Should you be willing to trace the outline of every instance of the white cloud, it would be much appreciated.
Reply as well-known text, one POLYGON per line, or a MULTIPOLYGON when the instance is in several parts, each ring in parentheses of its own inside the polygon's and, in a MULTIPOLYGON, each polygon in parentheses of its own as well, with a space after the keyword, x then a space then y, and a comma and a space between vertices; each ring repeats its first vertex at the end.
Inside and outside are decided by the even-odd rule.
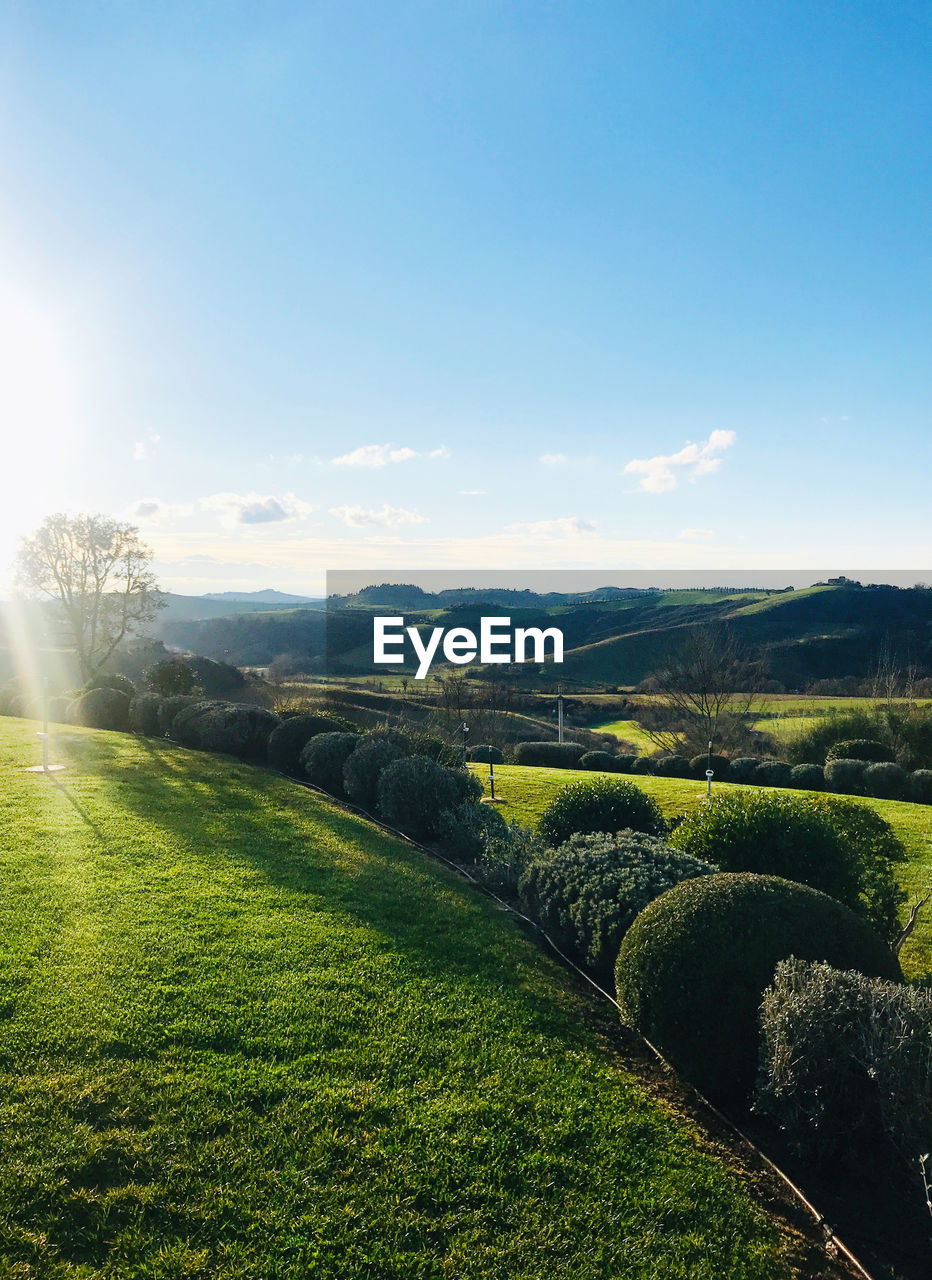
POLYGON ((679 533, 678 538, 685 541, 698 541, 708 539, 714 537, 714 531, 709 529, 701 528, 685 528, 679 533))
POLYGON ((133 454, 133 460, 139 462, 147 460, 151 455, 152 448, 158 444, 161 438, 158 433, 150 433, 146 441, 139 441, 135 443, 133 454))
POLYGON ((127 519, 148 524, 153 523, 163 523, 176 517, 191 515, 193 508, 190 504, 168 503, 158 498, 143 498, 134 503, 124 514, 127 519))
POLYGON ((639 487, 647 492, 660 493, 675 489, 677 485, 677 468, 688 475, 691 480, 716 471, 721 463, 720 454, 734 443, 737 437, 733 430, 714 430, 702 444, 689 443, 674 455, 660 455, 647 459, 633 459, 624 468, 624 474, 638 474, 643 477, 639 482, 639 487))
POLYGON ((556 538, 574 538, 592 534, 597 530, 594 522, 584 520, 576 516, 541 521, 509 524, 504 528, 507 533, 521 534, 543 539, 556 538))
POLYGON ((389 443, 384 444, 372 444, 360 446, 348 453, 331 459, 333 465, 369 468, 379 468, 408 461, 421 456, 431 459, 445 459, 450 457, 450 451, 444 445, 422 454, 408 447, 396 447, 389 443))
POLYGON ((484 489, 470 489, 468 490, 459 490, 460 494, 464 496, 483 496, 488 492, 484 489))
POLYGON ((279 497, 251 492, 243 494, 223 492, 203 498, 200 503, 203 509, 221 511, 228 523, 253 525, 279 522, 307 517, 314 509, 313 505, 304 502, 291 493, 279 497))
POLYGON ((428 523, 428 519, 419 512, 405 509, 392 507, 386 504, 380 509, 373 509, 346 505, 339 507, 330 508, 330 513, 340 519, 349 527, 360 528, 372 526, 380 526, 393 528, 406 524, 419 524, 428 523))
POLYGON ((545 453, 539 457, 539 462, 548 466, 555 466, 567 463, 567 455, 560 453, 545 453))

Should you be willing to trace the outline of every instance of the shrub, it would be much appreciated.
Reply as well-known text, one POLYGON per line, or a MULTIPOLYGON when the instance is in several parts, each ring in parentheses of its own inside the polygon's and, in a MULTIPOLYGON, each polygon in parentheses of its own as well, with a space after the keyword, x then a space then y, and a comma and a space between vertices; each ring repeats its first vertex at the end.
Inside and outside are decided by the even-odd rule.
POLYGON ((664 834, 665 825, 662 815, 654 800, 632 783, 618 779, 597 778, 590 780, 579 780, 562 788, 545 808, 538 825, 541 836, 552 846, 560 846, 574 835, 598 832, 614 833, 626 829, 657 835, 664 834))
POLYGON ((693 777, 705 780, 707 768, 713 769, 715 778, 722 781, 728 776, 730 763, 727 757, 712 753, 710 764, 708 753, 693 757, 690 761, 690 767, 693 777))
POLYGON ((67 719, 67 710, 71 700, 61 696, 48 698, 48 720, 54 723, 66 723, 67 719))
POLYGON ((491 839, 507 837, 508 825, 494 805, 478 804, 473 800, 466 800, 442 811, 438 816, 436 835, 443 850, 456 860, 468 863, 476 863, 480 861, 491 839))
POLYGON ((872 762, 888 762, 894 759, 894 751, 882 742, 870 739, 848 739, 834 742, 826 754, 826 762, 838 759, 851 759, 872 762))
POLYGON ((305 744, 300 756, 300 766, 310 782, 333 795, 340 796, 344 794, 343 780, 345 763, 359 744, 360 739, 356 734, 347 732, 334 732, 315 735, 305 744))
POLYGON ((185 696, 194 696, 200 692, 195 675, 189 663, 179 658, 172 658, 157 663, 145 669, 143 676, 151 690, 162 697, 185 696))
POLYGON ((173 734, 185 745, 199 749, 233 755, 246 760, 265 760, 269 736, 281 722, 274 713, 254 705, 211 701, 184 709, 174 719, 173 734))
POLYGON ((663 777, 686 778, 692 777, 692 773, 690 761, 681 755, 670 755, 656 758, 654 762, 654 771, 656 776, 663 777))
POLYGON ((426 840, 438 834, 440 815, 470 800, 476 802, 482 793, 482 785, 478 778, 466 770, 445 767, 425 756, 407 756, 396 759, 380 771, 377 785, 378 811, 383 820, 416 839, 426 840))
POLYGON ((794 788, 805 790, 823 790, 825 783, 824 773, 822 765, 805 763, 792 766, 789 785, 794 788))
POLYGON ((602 981, 610 985, 621 939, 639 912, 654 898, 683 879, 714 872, 714 867, 672 849, 657 837, 622 830, 616 834, 576 835, 548 856, 531 862, 518 883, 523 909, 542 925, 560 947, 581 963, 589 966, 602 981))
POLYGON ((439 737, 422 732, 415 732, 407 731, 405 735, 408 745, 409 753, 413 756, 423 756, 430 759, 439 764, 450 767, 459 767, 462 761, 462 752, 460 747, 451 745, 439 737))
POLYGON ((773 1118, 786 1133, 792 1146, 809 1160, 876 1158, 878 1148, 897 1154, 914 1172, 917 1153, 932 1149, 932 992, 791 958, 778 964, 772 986, 765 991, 761 1009, 761 1052, 756 1109, 773 1118))
POLYGON ((615 755, 615 771, 624 773, 633 771, 633 766, 635 761, 641 757, 628 754, 615 755))
POLYGON ((586 753, 586 748, 579 743, 535 742, 522 742, 517 744, 514 753, 515 763, 523 765, 571 768, 577 765, 582 755, 586 753))
POLYGON ((907 795, 908 776, 905 770, 895 763, 889 762, 879 762, 867 765, 863 774, 862 784, 866 795, 879 798, 902 799, 907 795))
POLYGON ((505 759, 503 751, 498 747, 490 745, 471 747, 467 753, 467 758, 471 761, 482 763, 503 764, 505 759))
POLYGON ((403 735, 394 729, 372 731, 361 737, 355 749, 345 762, 343 773, 343 786, 345 794, 363 809, 374 810, 378 802, 378 781, 383 769, 409 752, 409 744, 403 735))
POLYGON ((791 767, 782 761, 774 760, 766 760, 759 764, 753 780, 755 785, 774 787, 788 787, 791 783, 791 767))
POLYGON ((191 696, 183 695, 175 695, 162 699, 158 712, 158 731, 161 736, 171 736, 175 719, 180 712, 202 700, 191 696))
POLYGON ((113 689, 125 694, 131 699, 136 694, 136 688, 132 680, 126 676, 118 673, 109 673, 99 672, 84 684, 82 692, 88 692, 95 689, 113 689))
POLYGON ((655 772, 656 758, 649 756, 637 756, 632 759, 630 767, 631 772, 645 776, 653 776, 655 772))
POLYGON ((778 875, 825 892, 846 905, 869 916, 881 931, 889 930, 889 895, 896 892, 888 860, 878 859, 877 835, 855 825, 860 818, 840 809, 830 809, 824 800, 769 791, 748 791, 721 795, 686 816, 669 838, 671 844, 697 858, 718 865, 724 871, 778 875))
POLYGON ((895 865, 907 861, 907 850, 889 822, 868 805, 857 801, 828 796, 812 797, 815 808, 825 814, 851 856, 857 859, 861 884, 861 898, 876 929, 888 940, 895 940, 900 930, 898 912, 907 895, 898 885, 894 872, 895 865))
POLYGON ((843 758, 828 761, 824 768, 824 776, 826 789, 844 794, 863 794, 863 777, 868 763, 861 760, 843 758))
POLYGON ((159 736, 159 715, 162 699, 158 694, 149 693, 147 694, 137 694, 131 701, 129 709, 129 727, 133 732, 147 736, 159 736))
POLYGON ((760 762, 757 757, 740 757, 730 761, 728 778, 730 782, 749 783, 754 781, 757 769, 760 762))
POLYGON ((918 769, 911 773, 908 780, 908 798, 914 802, 932 804, 932 770, 924 769, 918 769))
POLYGON ((793 737, 786 743, 786 754, 791 763, 815 762, 824 764, 829 750, 836 743, 845 740, 876 740, 883 727, 876 712, 860 708, 853 708, 842 712, 832 709, 812 727, 793 737))
POLYGON ((615 768, 616 758, 612 753, 605 751, 591 751, 585 753, 578 762, 580 768, 594 771, 613 772, 615 768))
POLYGON ((128 730, 130 698, 126 693, 111 687, 99 687, 87 691, 71 703, 68 709, 68 720, 72 723, 98 729, 124 731, 128 730))
POLYGON ((317 734, 339 732, 342 727, 336 718, 325 714, 303 714, 289 717, 278 724, 269 737, 267 751, 269 765, 286 773, 295 774, 301 772, 301 752, 308 741, 317 734))
POLYGON ((753 1083, 758 1052, 758 1012, 764 990, 772 981, 777 963, 791 955, 898 981, 902 977, 896 957, 865 921, 825 894, 778 877, 728 873, 699 877, 674 886, 641 911, 622 941, 616 967, 618 999, 627 1017, 693 1084, 716 1100, 744 1101, 753 1083))

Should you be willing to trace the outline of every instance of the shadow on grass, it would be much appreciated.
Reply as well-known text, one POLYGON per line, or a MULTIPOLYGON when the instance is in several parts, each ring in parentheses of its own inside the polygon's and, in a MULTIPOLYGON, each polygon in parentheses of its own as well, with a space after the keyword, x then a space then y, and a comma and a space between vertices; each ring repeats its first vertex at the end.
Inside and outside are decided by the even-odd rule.
POLYGON ((544 957, 536 944, 523 937, 519 926, 447 868, 316 794, 242 761, 171 747, 152 740, 103 735, 75 741, 74 762, 94 776, 108 803, 144 818, 170 835, 179 852, 205 865, 221 857, 259 870, 271 885, 306 898, 309 911, 333 911, 374 932, 418 974, 478 980, 483 989, 512 989, 533 1006, 533 1020, 538 1029, 574 1041, 587 1035, 579 1023, 580 1003, 561 969, 544 957), (127 753, 128 746, 146 754, 144 767, 127 753))

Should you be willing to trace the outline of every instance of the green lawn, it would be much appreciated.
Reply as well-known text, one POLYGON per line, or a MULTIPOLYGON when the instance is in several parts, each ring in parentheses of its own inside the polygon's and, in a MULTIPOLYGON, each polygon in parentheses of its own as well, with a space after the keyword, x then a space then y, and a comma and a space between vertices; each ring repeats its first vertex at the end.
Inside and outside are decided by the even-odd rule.
MULTIPOLYGON (((439 866, 326 801, 262 770, 128 736, 61 728, 52 755, 68 765, 56 784, 23 770, 39 758, 33 724, 0 722, 0 893, 3 927, 0 933, 0 1278, 218 1278, 277 1280, 309 1276, 353 1280, 478 1278, 761 1280, 819 1272, 792 1270, 784 1260, 790 1244, 755 1204, 747 1187, 684 1121, 671 1119, 621 1066, 601 1023, 571 981, 491 903, 439 866)), ((531 780, 531 771, 504 770, 506 791, 531 780)))
MULTIPOLYGON (((498 764, 495 768, 496 795, 505 801, 500 810, 505 817, 533 826, 554 794, 563 786, 577 779, 598 776, 589 771, 498 764)), ((865 799, 859 802, 873 807, 892 825, 908 850, 909 859, 898 872, 901 883, 912 897, 932 890, 932 806, 887 800, 865 799)), ((637 776, 629 779, 655 798, 667 818, 688 810, 703 802, 706 785, 697 781, 637 776)), ((904 969, 912 977, 932 975, 932 905, 930 901, 920 918, 919 924, 900 954, 904 969)), ((713 789, 760 790, 745 784, 713 783, 713 789)), ((475 770, 485 781, 488 771, 488 766, 474 765, 475 770)), ((795 795, 808 793, 793 791, 795 795)))

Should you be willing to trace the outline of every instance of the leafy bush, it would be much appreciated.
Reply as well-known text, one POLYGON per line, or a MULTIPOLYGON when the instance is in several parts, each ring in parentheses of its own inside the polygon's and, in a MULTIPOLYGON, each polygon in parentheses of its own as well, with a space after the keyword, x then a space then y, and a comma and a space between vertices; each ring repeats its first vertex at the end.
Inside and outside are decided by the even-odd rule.
POLYGON ((619 779, 597 778, 592 780, 579 780, 561 788, 545 808, 538 825, 541 836, 552 846, 560 846, 574 835, 601 832, 612 834, 618 831, 629 829, 659 836, 666 830, 663 817, 655 801, 631 782, 619 779))
POLYGON ((639 757, 628 754, 615 755, 615 771, 620 772, 632 772, 634 763, 639 757))
POLYGON ((66 723, 67 719, 67 709, 70 704, 70 700, 64 697, 58 696, 48 698, 48 718, 50 722, 57 723, 66 723))
POLYGON ((129 728, 129 717, 130 697, 126 693, 111 687, 99 687, 87 691, 70 704, 68 710, 68 721, 72 723, 98 729, 124 731, 129 728))
POLYGON ((908 788, 908 798, 914 802, 932 804, 932 770, 924 769, 917 769, 909 775, 908 788))
POLYGON ((615 768, 616 758, 612 753, 605 751, 591 751, 585 753, 579 760, 579 767, 587 770, 607 772, 613 772, 615 768))
POLYGON ((163 697, 182 696, 193 696, 203 692, 199 689, 195 675, 189 663, 179 658, 172 658, 157 663, 147 668, 143 674, 147 684, 153 692, 163 697))
POLYGON ((739 757, 730 761, 728 777, 730 781, 742 783, 750 783, 754 781, 756 773, 760 760, 756 757, 739 757))
POLYGON ((905 799, 908 783, 908 776, 905 770, 894 762, 879 762, 870 764, 864 770, 862 782, 865 794, 876 798, 905 799))
POLYGON ((378 785, 381 772, 389 765, 409 753, 409 744, 404 735, 393 729, 370 731, 360 739, 356 748, 346 761, 343 772, 343 786, 345 794, 363 809, 374 810, 378 802, 378 785))
POLYGON ((266 758, 268 738, 281 721, 274 713, 255 705, 208 701, 182 710, 175 718, 173 726, 174 736, 185 745, 198 749, 229 754, 248 760, 261 760, 266 758))
POLYGON ((786 1133, 792 1145, 809 1160, 876 1158, 879 1147, 896 1154, 914 1174, 917 1153, 932 1150, 932 992, 796 959, 787 959, 778 964, 773 983, 764 993, 761 1011, 762 1042, 756 1109, 773 1118, 786 1133))
POLYGON ((824 799, 761 790, 720 795, 686 816, 669 838, 671 845, 730 872, 751 872, 781 876, 825 892, 853 909, 865 913, 885 935, 890 928, 889 904, 896 891, 888 858, 879 856, 878 833, 858 824, 863 809, 852 815, 845 809, 829 807, 824 799))
POLYGON ((295 774, 301 772, 301 752, 308 741, 317 734, 340 732, 342 727, 337 718, 324 714, 303 714, 289 717, 281 722, 269 736, 267 752, 269 765, 286 773, 295 774))
POLYGON ((715 871, 713 866, 673 850, 657 837, 631 831, 621 831, 616 834, 575 835, 554 852, 530 863, 520 880, 519 891, 523 909, 551 935, 560 947, 581 963, 590 967, 603 982, 610 984, 621 939, 639 912, 652 900, 679 881, 715 871))
POLYGON ((863 780, 867 765, 866 761, 844 758, 828 760, 824 768, 824 776, 826 789, 844 794, 863 794, 863 780))
POLYGON ((404 733, 407 740, 409 753, 413 756, 424 756, 441 765, 449 767, 459 767, 462 761, 462 752, 460 747, 451 745, 439 737, 422 732, 409 730, 404 733))
POLYGON ((344 796, 344 765, 361 741, 356 734, 348 732, 332 732, 316 735, 307 742, 300 755, 300 766, 310 782, 335 796, 344 796))
POLYGON ((690 761, 681 755, 667 755, 655 759, 654 770, 656 776, 663 777, 686 778, 692 777, 690 761))
POLYGON ((713 769, 715 778, 720 781, 729 776, 729 770, 730 762, 727 757, 713 753, 710 762, 708 754, 697 755, 690 760, 690 768, 694 778, 705 780, 707 768, 713 769))
POLYGON ((787 759, 792 763, 803 763, 812 762, 824 764, 828 753, 835 743, 847 740, 877 740, 877 734, 885 731, 880 719, 874 711, 861 708, 853 708, 842 712, 832 709, 812 727, 792 737, 786 744, 787 759))
POLYGON ((162 699, 158 712, 158 731, 161 736, 171 736, 173 731, 175 718, 184 710, 202 701, 196 697, 185 695, 175 695, 162 699))
POLYGON ((805 763, 792 766, 789 785, 794 788, 805 790, 822 790, 825 784, 824 771, 822 765, 805 763))
POLYGON ((894 759, 894 751, 882 742, 870 739, 848 739, 834 742, 826 754, 826 763, 838 759, 849 759, 873 762, 888 762, 894 759))
POLYGON ((812 797, 814 807, 826 815, 851 856, 857 859, 861 884, 861 898, 876 929, 890 942, 896 938, 900 929, 898 914, 900 907, 906 899, 906 894, 898 885, 894 871, 895 865, 907 861, 907 850, 891 825, 871 806, 857 801, 828 796, 812 797))
POLYGON ((129 711, 129 727, 133 732, 147 736, 159 736, 159 715, 162 699, 159 695, 151 693, 136 695, 131 701, 129 711))
POLYGON ((426 756, 405 756, 390 762, 379 774, 377 789, 379 814, 385 822, 398 828, 415 839, 426 840, 438 834, 440 816, 444 811, 454 809, 468 800, 477 801, 482 793, 482 782, 467 770, 444 767, 426 756))
POLYGON ((637 756, 632 759, 630 767, 631 772, 645 776, 653 776, 655 772, 656 762, 656 758, 649 756, 637 756))
POLYGON ((787 787, 791 785, 791 766, 781 761, 775 760, 765 760, 759 764, 755 775, 752 780, 755 785, 774 787, 787 787))
POLYGON ((489 745, 471 747, 467 753, 467 758, 471 761, 482 763, 503 764, 505 759, 503 751, 498 747, 489 745))
POLYGON ((758 1012, 764 990, 771 983, 777 963, 791 955, 898 981, 902 977, 896 957, 865 921, 827 895, 778 877, 728 873, 694 878, 673 887, 642 910, 622 940, 616 967, 618 999, 628 1018, 694 1084, 716 1100, 745 1101, 753 1082, 758 1053, 758 1012))
POLYGON ((126 676, 118 673, 111 673, 100 672, 86 681, 83 687, 83 692, 88 692, 95 689, 113 689, 126 694, 130 699, 136 694, 136 687, 132 680, 126 676))
POLYGON ((519 742, 515 748, 514 755, 515 763, 523 765, 571 768, 577 765, 582 755, 586 753, 586 748, 580 744, 568 742, 561 743, 553 742, 519 742))
POLYGON ((494 805, 478 804, 473 800, 466 800, 443 811, 438 815, 436 835, 443 851, 455 860, 466 863, 476 863, 481 860, 491 839, 506 838, 509 825, 494 805))

